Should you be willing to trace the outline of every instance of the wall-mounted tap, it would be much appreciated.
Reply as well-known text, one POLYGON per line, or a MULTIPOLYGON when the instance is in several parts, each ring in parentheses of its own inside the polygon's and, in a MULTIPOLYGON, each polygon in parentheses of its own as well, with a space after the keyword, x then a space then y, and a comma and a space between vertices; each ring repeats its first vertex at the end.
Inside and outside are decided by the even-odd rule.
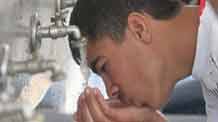
POLYGON ((21 61, 10 61, 9 63, 10 65, 8 67, 8 75, 15 75, 17 73, 26 73, 35 74, 40 72, 51 71, 52 75, 51 76, 51 80, 54 81, 59 81, 65 79, 65 73, 64 73, 59 65, 60 64, 57 64, 55 60, 51 60, 35 59, 29 59, 31 60, 21 61))
POLYGON ((1 60, 0 67, 0 76, 1 80, 0 81, 4 80, 2 79, 6 80, 8 76, 12 76, 17 74, 18 73, 24 73, 35 74, 40 72, 51 71, 52 75, 51 78, 53 81, 57 81, 62 80, 65 78, 65 74, 61 69, 60 65, 54 60, 46 60, 36 54, 33 54, 33 57, 30 59, 23 61, 15 61, 9 60, 9 46, 6 44, 2 45, 0 45, 3 50, 1 50, 2 55, 0 56, 1 60))
POLYGON ((51 23, 53 23, 49 26, 44 26, 46 27, 41 26, 40 21, 38 18, 38 17, 37 13, 32 16, 31 21, 31 29, 32 27, 31 34, 31 41, 30 45, 31 49, 31 52, 34 52, 40 48, 41 44, 41 40, 44 38, 48 38, 55 39, 65 37, 70 34, 74 36, 76 40, 81 40, 81 35, 80 31, 78 27, 73 25, 71 26, 67 26, 65 22, 65 19, 63 9, 65 9, 67 7, 74 6, 77 0, 56 0, 55 9, 55 13, 54 17, 51 17, 51 23))
POLYGON ((74 35, 75 38, 79 40, 81 37, 81 35, 79 29, 78 30, 77 26, 64 26, 50 25, 52 26, 44 27, 39 27, 37 32, 36 35, 36 36, 38 39, 47 38, 57 39, 58 38, 65 37, 70 34, 74 35))
MULTIPOLYGON (((37 54, 41 46, 41 43, 42 39, 47 38, 55 39, 65 37, 69 35, 72 35, 76 41, 77 42, 83 42, 80 31, 78 27, 73 25, 71 26, 67 26, 65 22, 65 19, 63 9, 74 6, 76 4, 77 0, 56 0, 55 5, 55 13, 54 17, 51 17, 51 22, 52 24, 48 26, 41 26, 41 24, 37 13, 34 14, 31 18, 31 24, 30 22, 31 28, 30 48, 30 50, 32 54, 37 54)), ((54 79, 60 78, 61 74, 63 75, 63 74, 58 66, 55 62, 56 61, 47 60, 41 61, 43 60, 38 60, 38 58, 34 58, 33 60, 29 60, 25 62, 16 62, 12 63, 13 65, 12 64, 10 68, 12 75, 15 71, 18 72, 23 72, 28 70, 32 73, 35 73, 41 70, 43 71, 46 70, 51 70, 53 73, 54 79)))

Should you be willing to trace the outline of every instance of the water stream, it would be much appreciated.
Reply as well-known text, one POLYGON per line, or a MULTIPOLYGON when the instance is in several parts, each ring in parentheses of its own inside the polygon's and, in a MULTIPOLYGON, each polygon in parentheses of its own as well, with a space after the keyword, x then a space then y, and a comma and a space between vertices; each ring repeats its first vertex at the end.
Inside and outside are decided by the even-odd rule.
POLYGON ((90 74, 90 72, 87 61, 87 48, 86 44, 83 44, 80 48, 81 63, 80 67, 82 75, 83 75, 85 81, 83 85, 83 89, 84 88, 88 86, 88 81, 90 74))

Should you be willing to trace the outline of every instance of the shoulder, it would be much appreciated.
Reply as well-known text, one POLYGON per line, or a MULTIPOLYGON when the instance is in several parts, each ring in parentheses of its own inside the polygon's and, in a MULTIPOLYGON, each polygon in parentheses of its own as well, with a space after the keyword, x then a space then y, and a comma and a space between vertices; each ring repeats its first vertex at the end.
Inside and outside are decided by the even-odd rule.
POLYGON ((209 0, 209 1, 214 9, 218 10, 218 0, 209 0))

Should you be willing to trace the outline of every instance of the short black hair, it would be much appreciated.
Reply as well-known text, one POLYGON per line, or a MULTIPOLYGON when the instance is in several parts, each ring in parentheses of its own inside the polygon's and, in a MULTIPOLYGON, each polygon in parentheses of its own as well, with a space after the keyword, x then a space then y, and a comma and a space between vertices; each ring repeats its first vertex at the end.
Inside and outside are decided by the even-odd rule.
MULTIPOLYGON (((84 36, 90 41, 91 40, 95 41, 96 40, 101 38, 106 35, 111 37, 115 40, 121 40, 126 29, 128 16, 131 12, 139 12, 143 14, 144 12, 147 13, 153 17, 153 18, 163 20, 169 19, 177 15, 181 7, 181 1, 179 0, 78 0, 78 1, 71 15, 70 21, 70 25, 75 25, 79 27, 82 34, 84 36)), ((78 49, 71 47, 72 54, 77 63, 80 56, 78 49)), ((73 37, 70 35, 68 40, 72 40, 73 37)))

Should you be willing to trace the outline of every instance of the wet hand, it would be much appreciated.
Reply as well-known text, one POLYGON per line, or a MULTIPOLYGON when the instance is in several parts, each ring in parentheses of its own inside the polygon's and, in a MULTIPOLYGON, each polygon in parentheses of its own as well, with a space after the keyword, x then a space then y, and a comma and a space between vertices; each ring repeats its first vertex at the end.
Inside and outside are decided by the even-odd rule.
POLYGON ((127 105, 123 104, 118 100, 113 99, 109 100, 105 100, 98 89, 86 88, 85 92, 81 94, 81 95, 78 102, 78 110, 76 114, 76 118, 77 122, 165 122, 166 118, 158 111, 156 111, 146 107, 139 107, 132 105, 127 105))

